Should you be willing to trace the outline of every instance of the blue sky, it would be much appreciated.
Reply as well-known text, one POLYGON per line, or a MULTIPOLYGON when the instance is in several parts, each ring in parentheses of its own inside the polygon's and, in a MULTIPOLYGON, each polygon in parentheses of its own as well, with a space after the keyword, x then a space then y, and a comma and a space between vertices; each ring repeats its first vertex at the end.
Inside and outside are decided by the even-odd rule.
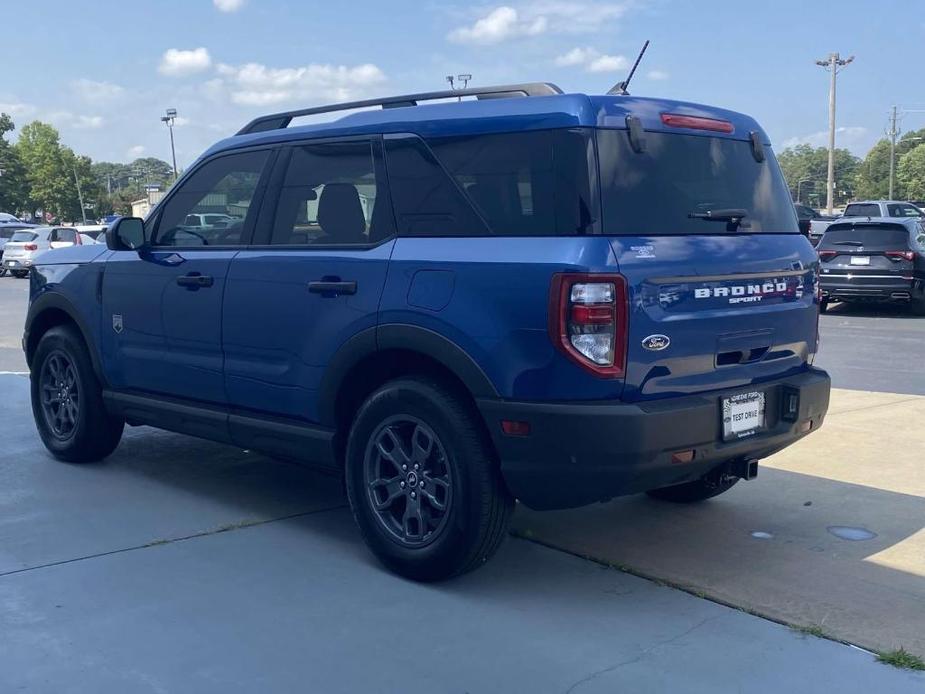
MULTIPOLYGON (((126 161, 141 155, 169 159, 169 141, 160 117, 167 106, 177 108, 181 116, 176 129, 179 164, 185 166, 213 141, 230 134, 256 114, 346 99, 443 88, 445 75, 472 72, 475 85, 521 81, 554 81, 567 91, 603 92, 621 78, 645 38, 653 40, 631 92, 703 102, 751 113, 765 126, 778 150, 796 142, 825 143, 828 74, 813 63, 833 51, 857 56, 839 80, 839 144, 861 155, 883 134, 891 104, 925 110, 925 82, 921 46, 925 33, 925 5, 919 0, 774 1, 680 0, 531 0, 464 4, 405 0, 333 2, 302 0, 95 0, 87 4, 61 0, 7 0, 3 25, 18 35, 16 50, 4 49, 0 66, 0 109, 12 114, 18 126, 38 117, 58 127, 66 144, 96 160, 126 161)), ((903 129, 925 128, 925 113, 907 113, 903 129)))

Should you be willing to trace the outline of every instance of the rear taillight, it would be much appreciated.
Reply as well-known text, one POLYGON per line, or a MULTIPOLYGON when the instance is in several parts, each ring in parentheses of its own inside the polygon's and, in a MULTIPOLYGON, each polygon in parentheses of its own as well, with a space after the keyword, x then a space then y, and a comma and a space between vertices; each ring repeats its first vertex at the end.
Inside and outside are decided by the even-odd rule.
POLYGON ((835 257, 837 255, 837 251, 831 250, 822 250, 817 252, 820 260, 828 260, 835 257))
POLYGON ((38 245, 34 243, 28 243, 23 246, 24 250, 29 251, 34 251, 38 250, 38 245))
POLYGON ((703 130, 727 133, 734 133, 734 127, 732 123, 728 121, 710 118, 668 113, 661 113, 661 122, 667 126, 674 127, 703 130))
POLYGON ((554 275, 551 287, 549 310, 549 332, 553 343, 578 365, 599 376, 614 378, 625 376, 628 311, 626 278, 617 274, 588 274, 568 273, 554 275))
POLYGON ((915 258, 915 251, 886 251, 885 254, 888 257, 893 260, 903 260, 913 261, 915 258))

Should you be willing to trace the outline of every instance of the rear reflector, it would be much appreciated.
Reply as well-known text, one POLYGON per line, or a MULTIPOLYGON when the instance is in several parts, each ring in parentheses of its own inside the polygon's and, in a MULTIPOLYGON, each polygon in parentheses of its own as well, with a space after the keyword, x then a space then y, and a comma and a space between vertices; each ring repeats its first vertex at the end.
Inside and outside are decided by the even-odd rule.
POLYGON ((695 457, 695 450, 689 450, 677 452, 672 454, 671 461, 672 464, 684 464, 692 462, 695 457))
POLYGON ((523 437, 529 435, 531 430, 529 422, 510 420, 501 420, 502 431, 509 436, 518 436, 523 437))
POLYGON ((661 119, 662 123, 671 127, 685 128, 727 133, 734 133, 734 127, 731 122, 717 119, 668 113, 661 113, 661 119))

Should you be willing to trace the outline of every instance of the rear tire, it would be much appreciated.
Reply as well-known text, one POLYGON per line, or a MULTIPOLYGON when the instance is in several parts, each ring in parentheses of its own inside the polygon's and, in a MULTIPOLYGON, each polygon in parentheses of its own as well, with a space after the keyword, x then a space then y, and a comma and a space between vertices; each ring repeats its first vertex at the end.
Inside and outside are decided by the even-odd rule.
POLYGON ((738 482, 740 478, 722 476, 718 475, 716 471, 712 471, 700 479, 691 482, 647 491, 646 494, 655 499, 677 503, 693 503, 703 501, 719 495, 729 490, 738 482))
POLYGON ((124 420, 109 415, 104 406, 101 385, 95 374, 85 343, 75 329, 69 326, 56 326, 47 331, 41 338, 32 361, 31 382, 32 409, 38 432, 46 448, 59 460, 75 463, 83 463, 99 461, 112 453, 120 441, 124 426, 124 420))
POLYGON ((911 299, 909 303, 909 308, 910 312, 914 315, 921 316, 925 316, 925 297, 917 299, 911 299))
POLYGON ((829 300, 822 300, 819 304, 819 312, 823 314, 827 312, 829 304, 829 300))
POLYGON ((345 476, 348 497, 353 516, 368 547, 385 566, 404 577, 420 581, 439 581, 476 569, 494 554, 506 536, 514 501, 504 485, 490 444, 477 416, 467 402, 435 378, 409 377, 385 383, 366 400, 355 417, 347 443, 345 476))

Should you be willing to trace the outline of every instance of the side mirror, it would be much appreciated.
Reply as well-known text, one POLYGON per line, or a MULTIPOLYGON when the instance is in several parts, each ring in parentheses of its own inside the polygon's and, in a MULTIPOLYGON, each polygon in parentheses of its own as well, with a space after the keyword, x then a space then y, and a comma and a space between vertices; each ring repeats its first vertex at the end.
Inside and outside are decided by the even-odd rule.
POLYGON ((106 245, 111 250, 137 250, 145 246, 144 223, 141 218, 133 217, 122 217, 114 222, 106 231, 106 245))

